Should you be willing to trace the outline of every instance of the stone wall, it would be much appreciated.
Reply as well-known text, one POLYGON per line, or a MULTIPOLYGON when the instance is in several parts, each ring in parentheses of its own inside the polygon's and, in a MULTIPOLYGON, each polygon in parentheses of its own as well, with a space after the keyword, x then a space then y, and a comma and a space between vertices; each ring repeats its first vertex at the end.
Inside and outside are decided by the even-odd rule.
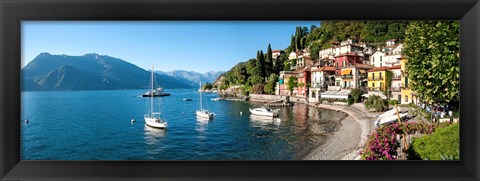
POLYGON ((250 94, 250 101, 261 102, 270 102, 281 101, 285 101, 289 102, 289 96, 274 95, 256 94, 250 94))

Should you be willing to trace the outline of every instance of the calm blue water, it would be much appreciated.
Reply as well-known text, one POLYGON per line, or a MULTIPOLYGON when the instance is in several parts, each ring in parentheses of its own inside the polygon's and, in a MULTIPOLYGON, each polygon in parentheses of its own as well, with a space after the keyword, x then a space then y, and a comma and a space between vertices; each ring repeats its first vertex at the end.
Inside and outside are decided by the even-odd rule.
POLYGON ((71 91, 47 92, 22 92, 21 149, 21 160, 283 160, 298 159, 307 152, 323 138, 323 134, 313 133, 309 128, 309 122, 315 122, 319 121, 323 124, 329 124, 330 117, 336 117, 338 113, 331 111, 314 109, 304 105, 297 105, 291 108, 282 108, 280 117, 281 121, 265 119, 250 116, 248 108, 262 106, 248 102, 222 101, 210 101, 211 98, 218 97, 217 93, 204 93, 204 107, 216 113, 216 117, 212 121, 196 119, 195 111, 199 106, 198 94, 195 90, 179 89, 165 90, 173 95, 157 98, 162 104, 161 108, 169 126, 167 130, 160 130, 145 126, 143 116, 146 112, 148 98, 137 97, 146 90, 71 91), (194 101, 183 101, 182 98, 190 98, 194 101), (23 119, 29 119, 29 123, 25 124, 23 119), (132 118, 137 121, 131 124, 132 118), (243 111, 243 115, 238 114, 243 111))

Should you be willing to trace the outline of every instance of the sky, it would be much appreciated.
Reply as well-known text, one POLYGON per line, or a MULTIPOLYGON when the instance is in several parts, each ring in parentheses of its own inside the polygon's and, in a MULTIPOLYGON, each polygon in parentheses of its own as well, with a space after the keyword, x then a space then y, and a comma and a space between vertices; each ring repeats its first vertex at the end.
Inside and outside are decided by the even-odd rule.
POLYGON ((238 63, 256 57, 257 49, 266 52, 269 42, 273 49, 284 49, 290 45, 291 35, 295 33, 295 26, 305 26, 309 28, 313 25, 319 26, 321 21, 139 21, 128 21, 122 22, 114 21, 22 21, 22 68, 26 65, 40 53, 45 52, 55 55, 67 55, 78 56, 90 53, 96 53, 100 55, 106 55, 127 61, 147 70, 151 69, 152 64, 155 65, 155 69, 164 71, 181 70, 187 70, 203 73, 209 71, 227 71, 238 63))

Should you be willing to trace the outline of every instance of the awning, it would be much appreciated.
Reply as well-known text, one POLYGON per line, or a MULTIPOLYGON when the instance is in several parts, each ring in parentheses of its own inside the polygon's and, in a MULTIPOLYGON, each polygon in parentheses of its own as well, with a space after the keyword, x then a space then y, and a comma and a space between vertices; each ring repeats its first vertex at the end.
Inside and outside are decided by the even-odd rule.
POLYGON ((359 71, 361 74, 365 74, 366 73, 365 70, 360 69, 359 71))
POLYGON ((353 70, 349 69, 345 69, 347 70, 342 70, 341 74, 344 75, 351 74, 351 71, 353 70))

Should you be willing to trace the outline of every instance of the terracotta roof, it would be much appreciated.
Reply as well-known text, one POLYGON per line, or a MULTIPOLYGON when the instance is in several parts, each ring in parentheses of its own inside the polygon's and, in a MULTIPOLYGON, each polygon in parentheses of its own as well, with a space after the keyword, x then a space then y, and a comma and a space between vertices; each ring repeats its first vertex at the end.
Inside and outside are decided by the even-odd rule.
POLYGON ((397 65, 389 67, 389 69, 401 69, 401 65, 397 65))
POLYGON ((388 67, 384 66, 383 67, 379 67, 368 70, 367 72, 373 72, 380 71, 384 71, 388 70, 388 67))
POLYGON ((314 71, 335 71, 335 68, 333 67, 325 66, 323 67, 322 67, 314 71))
POLYGON ((391 39, 387 40, 387 42, 390 41, 396 41, 396 39, 391 39))
POLYGON ((283 50, 272 50, 272 53, 283 52, 283 50))
POLYGON ((365 69, 371 69, 376 68, 372 65, 370 65, 357 63, 350 66, 344 68, 346 68, 353 67, 365 69))

